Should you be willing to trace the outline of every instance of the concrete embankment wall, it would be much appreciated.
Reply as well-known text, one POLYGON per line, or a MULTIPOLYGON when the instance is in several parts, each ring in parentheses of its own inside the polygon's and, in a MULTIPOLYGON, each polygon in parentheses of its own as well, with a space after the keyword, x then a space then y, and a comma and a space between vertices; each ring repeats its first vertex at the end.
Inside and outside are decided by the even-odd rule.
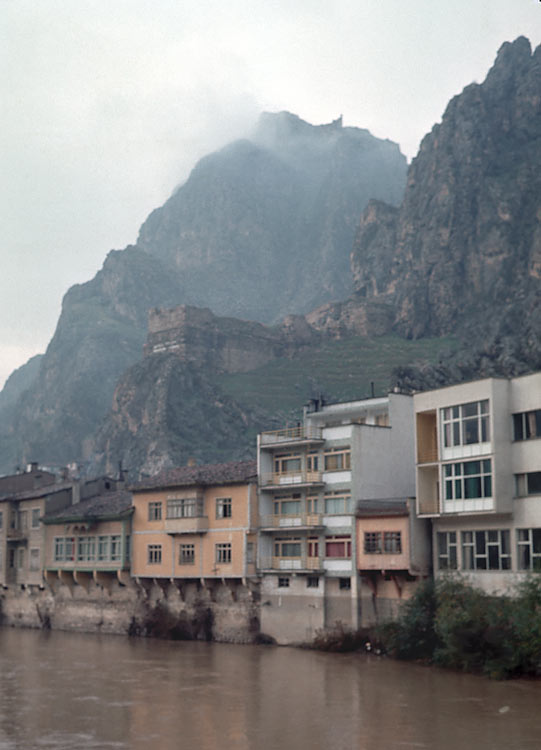
POLYGON ((183 639, 211 640, 236 643, 252 643, 257 640, 260 632, 258 590, 250 585, 215 583, 208 587, 195 582, 179 586, 167 581, 158 583, 154 581, 139 583, 130 580, 125 586, 113 580, 108 589, 92 581, 85 586, 75 584, 70 586, 60 582, 40 588, 36 586, 0 588, 1 623, 5 626, 39 628, 85 632, 169 637, 183 639))

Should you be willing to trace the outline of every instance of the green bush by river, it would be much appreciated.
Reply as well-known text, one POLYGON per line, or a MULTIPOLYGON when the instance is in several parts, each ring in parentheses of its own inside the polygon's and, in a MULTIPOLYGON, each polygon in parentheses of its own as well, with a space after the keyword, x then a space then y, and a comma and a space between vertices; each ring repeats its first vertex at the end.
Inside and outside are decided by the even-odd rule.
POLYGON ((378 636, 387 652, 396 658, 419 660, 464 671, 481 673, 500 679, 516 676, 541 676, 541 576, 532 576, 519 584, 508 596, 492 596, 459 580, 451 578, 436 582, 428 581, 419 587, 415 595, 404 604, 399 620, 380 626, 378 636))

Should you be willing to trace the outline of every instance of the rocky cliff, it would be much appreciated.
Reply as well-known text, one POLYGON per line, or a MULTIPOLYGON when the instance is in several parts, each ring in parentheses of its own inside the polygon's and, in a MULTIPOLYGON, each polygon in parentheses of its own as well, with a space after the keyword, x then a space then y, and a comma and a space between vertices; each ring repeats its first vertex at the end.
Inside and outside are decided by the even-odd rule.
POLYGON ((539 347, 541 282, 541 46, 533 53, 525 37, 503 45, 483 84, 471 84, 450 102, 441 120, 423 140, 418 154, 410 166, 404 199, 399 208, 372 201, 363 213, 352 254, 355 300, 360 307, 377 303, 391 311, 394 329, 413 337, 463 331, 480 341, 487 336, 513 336, 539 347))

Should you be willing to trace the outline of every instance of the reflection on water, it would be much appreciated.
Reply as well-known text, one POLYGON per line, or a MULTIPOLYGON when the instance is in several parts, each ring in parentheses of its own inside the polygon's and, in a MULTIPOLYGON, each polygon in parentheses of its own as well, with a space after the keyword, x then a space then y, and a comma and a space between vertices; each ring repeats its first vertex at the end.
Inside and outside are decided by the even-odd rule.
POLYGON ((490 682, 485 679, 359 655, 335 655, 281 648, 195 643, 181 643, 66 633, 0 629, 0 750, 19 749, 155 748, 159 750, 235 748, 239 750, 342 749, 377 750, 424 748, 443 750, 501 750, 541 747, 541 683, 526 681, 490 682))

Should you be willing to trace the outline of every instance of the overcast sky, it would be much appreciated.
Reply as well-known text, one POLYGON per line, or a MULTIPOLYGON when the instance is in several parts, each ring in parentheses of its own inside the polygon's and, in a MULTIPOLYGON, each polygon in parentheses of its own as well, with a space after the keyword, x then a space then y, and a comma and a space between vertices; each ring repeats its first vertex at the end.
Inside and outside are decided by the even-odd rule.
POLYGON ((0 153, 2 264, 0 282, 0 386, 11 371, 36 353, 44 351, 54 331, 63 295, 70 285, 90 279, 101 266, 108 251, 135 241, 139 227, 153 207, 161 205, 202 155, 248 133, 260 111, 290 111, 315 124, 331 121, 343 112, 345 125, 368 128, 374 135, 397 141, 410 161, 423 137, 440 118, 449 99, 472 81, 482 82, 501 44, 525 34, 536 47, 541 41, 541 2, 537 0, 223 0, 0 0, 1 90, 2 107, 0 153))

